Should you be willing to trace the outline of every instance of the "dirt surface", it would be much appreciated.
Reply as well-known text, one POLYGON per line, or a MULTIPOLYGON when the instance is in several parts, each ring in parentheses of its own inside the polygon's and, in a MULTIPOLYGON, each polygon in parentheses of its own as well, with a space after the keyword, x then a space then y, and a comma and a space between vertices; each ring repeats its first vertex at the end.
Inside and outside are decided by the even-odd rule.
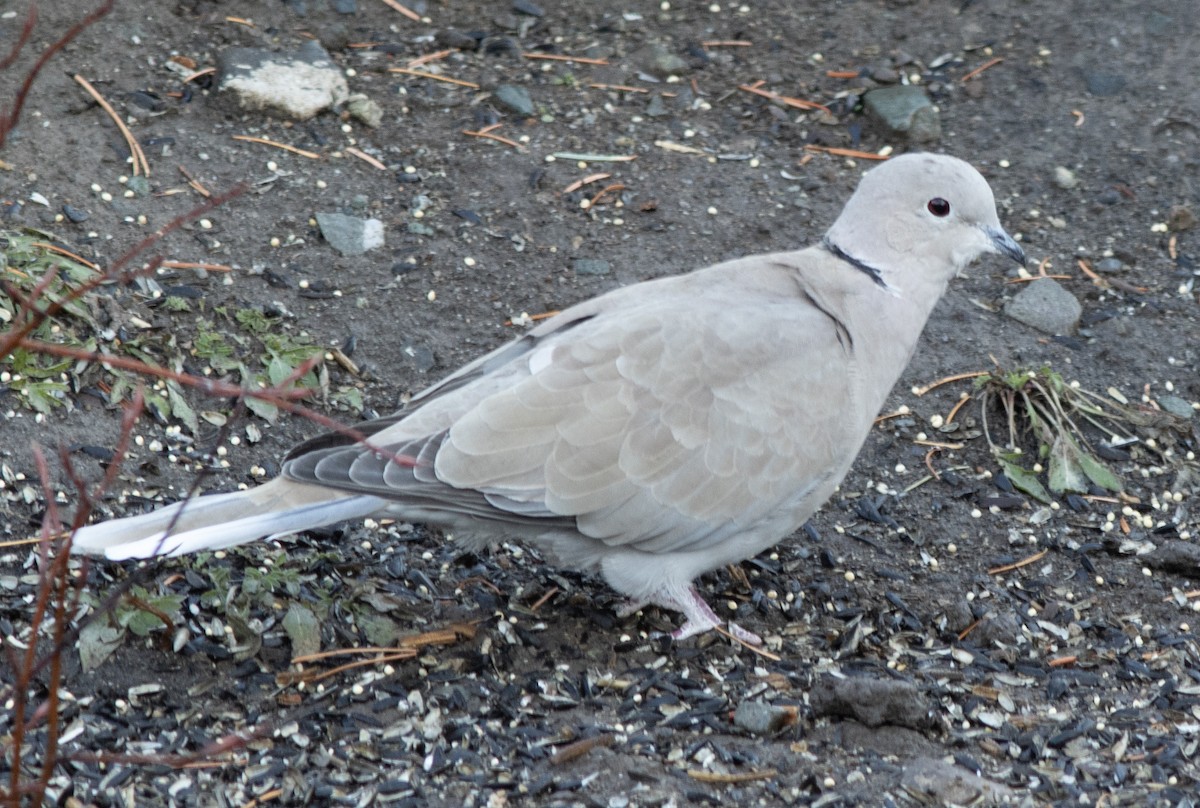
MULTIPOLYGON (((1054 339, 1003 316, 1002 305, 1021 288, 1001 259, 986 259, 950 287, 887 410, 909 409, 876 429, 841 491, 804 532, 762 557, 702 579, 701 590, 768 641, 768 658, 712 635, 675 644, 659 637, 679 616, 655 610, 618 620, 618 600, 600 581, 544 566, 529 547, 468 555, 418 527, 355 525, 196 560, 163 562, 142 575, 147 594, 179 596, 171 630, 129 637, 94 671, 66 653, 63 755, 51 789, 97 805, 332 804, 463 805, 943 804, 1005 799, 1035 804, 1192 804, 1200 774, 1200 655, 1194 631, 1198 566, 1161 561, 1165 546, 1185 555, 1199 527, 1194 435, 1158 436, 1169 456, 1136 445, 1112 465, 1137 503, 1047 507, 997 488, 975 400, 958 417, 962 431, 941 436, 933 426, 971 387, 967 380, 916 397, 910 388, 950 374, 1047 364, 1092 390, 1200 401, 1200 329, 1186 208, 1196 209, 1200 132, 1196 19, 1175 2, 867 2, 631 3, 546 2, 543 17, 515 12, 510 2, 431 3, 418 23, 373 0, 341 15, 324 1, 124 3, 59 56, 36 85, 2 155, 6 227, 37 226, 101 266, 202 201, 179 167, 216 194, 246 182, 247 192, 160 239, 150 254, 230 266, 233 271, 160 270, 156 280, 188 301, 188 311, 157 305, 144 288, 111 288, 107 340, 145 331, 189 351, 202 320, 228 327, 217 308, 266 310, 284 332, 347 350, 359 372, 326 362, 329 393, 361 390, 365 414, 385 413, 444 373, 521 331, 506 321, 562 307, 623 284, 817 240, 869 163, 806 150, 806 144, 901 152, 912 147, 863 117, 860 91, 903 77, 927 88, 940 113, 941 141, 928 147, 971 160, 992 183, 1006 228, 1084 305, 1080 333, 1054 339), (377 129, 329 111, 303 123, 245 110, 203 78, 185 84, 165 64, 175 54, 208 68, 231 46, 292 49, 315 36, 384 117, 377 129), (393 665, 371 664, 301 688, 278 679, 295 649, 284 616, 297 604, 316 617, 322 651, 472 623, 475 629, 393 665), (387 245, 355 258, 341 257, 324 242, 311 217, 339 211, 383 221, 387 245), (113 124, 70 76, 90 78, 146 146, 151 195, 125 197, 125 148, 113 124), (442 48, 449 31, 485 35, 482 46, 421 66, 480 86, 476 89, 385 71, 442 48), (251 738, 203 767, 171 768, 169 756, 195 754, 231 732, 251 738), (764 90, 827 104, 829 113, 788 108, 737 88, 762 80, 764 90), (536 110, 524 117, 496 100, 502 84, 526 89, 536 110), (954 445, 928 458, 941 477, 913 488, 928 472, 920 432, 954 445), (525 59, 522 51, 605 58, 607 66, 525 59), (546 159, 560 152, 637 156, 625 163, 546 159), (314 160, 231 136, 265 137, 319 154, 314 160), (677 81, 650 81, 664 54, 678 57, 677 81), (520 147, 465 134, 494 124, 520 147), (1116 270, 1094 285, 1077 259, 1116 270), (56 221, 64 203, 87 212, 86 222, 56 221), (996 56, 1004 59, 967 83, 960 79, 996 56), (1041 553, 1007 574, 988 571, 1041 553), (768 705, 757 732, 747 713, 768 705), (98 765, 81 754, 126 755, 98 765), (595 172, 612 176, 566 191, 595 172), (618 183, 596 206, 580 204, 618 183)), ((84 394, 39 419, 10 398, 3 408, 4 539, 29 536, 42 516, 31 446, 113 447, 121 413, 84 394)), ((319 428, 298 418, 251 419, 220 430, 202 418, 194 447, 228 452, 203 487, 226 490, 270 474, 288 447, 319 428)), ((178 435, 145 417, 133 459, 101 510, 126 514, 150 498, 179 498, 195 477, 178 435)), ((0 617, 10 650, 28 641, 34 553, 0 549, 0 617)), ((41 47, 81 12, 80 2, 45 1, 33 45, 41 47)), ((134 568, 94 563, 88 588, 100 597, 134 568)), ((33 47, 0 80, 7 100, 37 49, 33 47)), ((188 397, 197 412, 230 411, 227 402, 188 397)), ((93 455, 71 455, 91 480, 103 472, 93 455)), ((313 405, 347 422, 355 417, 331 398, 313 405)), ((23 761, 39 762, 44 724, 23 761)), ((8 39, 20 17, 1 21, 8 39)))

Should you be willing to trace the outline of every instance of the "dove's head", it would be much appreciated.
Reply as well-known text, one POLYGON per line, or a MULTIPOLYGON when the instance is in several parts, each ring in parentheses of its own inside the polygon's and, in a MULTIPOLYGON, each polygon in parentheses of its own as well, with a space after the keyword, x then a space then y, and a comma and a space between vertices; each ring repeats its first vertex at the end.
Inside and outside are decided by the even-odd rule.
POLYGON ((964 161, 949 156, 919 153, 898 156, 868 171, 824 239, 827 246, 876 271, 889 286, 910 288, 920 280, 943 286, 967 264, 986 252, 1001 253, 1024 265, 1025 256, 1021 248, 1000 225, 991 188, 981 174, 964 161))

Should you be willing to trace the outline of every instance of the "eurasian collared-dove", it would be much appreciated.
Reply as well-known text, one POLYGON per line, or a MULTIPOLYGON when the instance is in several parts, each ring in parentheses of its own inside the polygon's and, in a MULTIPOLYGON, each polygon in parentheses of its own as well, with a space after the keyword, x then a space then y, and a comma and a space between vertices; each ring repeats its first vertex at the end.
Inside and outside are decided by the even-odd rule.
POLYGON ((722 623, 691 584, 698 575, 757 554, 798 529, 831 495, 851 466, 891 388, 909 360, 926 320, 952 277, 983 252, 998 252, 1024 263, 1022 248, 1000 227, 990 186, 967 162, 944 156, 911 153, 869 170, 821 243, 803 250, 742 258, 688 274, 635 284, 573 306, 413 397, 404 411, 356 427, 378 451, 334 433, 311 440, 287 454, 280 478, 250 490, 197 498, 142 515, 81 528, 74 537, 73 551, 124 559, 209 550, 374 514, 439 525, 472 547, 510 536, 530 541, 567 568, 599 571, 613 588, 631 599, 626 613, 650 603, 682 612, 687 621, 672 636, 683 639, 722 623))

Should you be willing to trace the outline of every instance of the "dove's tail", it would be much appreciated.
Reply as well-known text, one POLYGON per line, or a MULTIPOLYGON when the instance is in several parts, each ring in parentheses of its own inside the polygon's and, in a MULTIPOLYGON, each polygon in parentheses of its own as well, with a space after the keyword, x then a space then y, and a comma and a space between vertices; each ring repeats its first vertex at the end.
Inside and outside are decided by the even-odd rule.
POLYGON ((74 534, 72 553, 105 556, 114 560, 182 554, 226 548, 268 536, 287 534, 366 516, 381 509, 384 503, 375 497, 345 494, 325 488, 305 485, 282 478, 250 490, 192 498, 145 514, 83 527, 74 534))

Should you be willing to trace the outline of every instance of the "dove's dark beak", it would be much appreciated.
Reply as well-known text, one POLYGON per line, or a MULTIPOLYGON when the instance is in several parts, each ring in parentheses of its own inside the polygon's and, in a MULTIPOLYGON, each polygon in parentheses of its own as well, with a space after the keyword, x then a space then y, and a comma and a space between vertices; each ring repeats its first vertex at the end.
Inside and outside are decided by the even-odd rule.
POLYGON ((1021 247, 1009 234, 999 227, 993 228, 988 226, 985 230, 995 251, 1011 258, 1023 266, 1027 264, 1026 255, 1021 247))

